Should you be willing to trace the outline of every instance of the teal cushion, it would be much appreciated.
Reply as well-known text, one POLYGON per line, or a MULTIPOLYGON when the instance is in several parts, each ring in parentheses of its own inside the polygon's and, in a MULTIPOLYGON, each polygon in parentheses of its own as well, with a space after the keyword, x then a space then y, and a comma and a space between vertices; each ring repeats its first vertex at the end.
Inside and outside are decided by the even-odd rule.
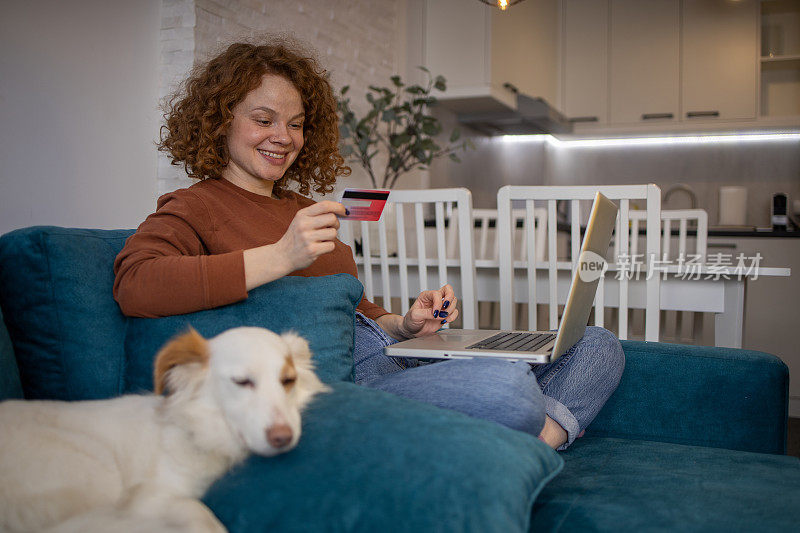
POLYGON ((589 436, 620 437, 724 448, 765 453, 785 453, 789 373, 785 363, 771 354, 747 350, 634 341, 622 341, 626 362, 624 373, 617 389, 586 431, 589 436))
POLYGON ((160 348, 172 337, 192 327, 204 336, 211 337, 227 329, 240 326, 253 326, 264 327, 279 333, 294 331, 309 341, 318 376, 325 382, 352 380, 353 364, 352 356, 355 310, 361 298, 363 287, 356 278, 346 273, 319 277, 285 277, 252 290, 245 301, 212 310, 155 319, 131 318, 125 340, 127 359, 125 380, 127 393, 152 389, 154 358, 160 348))
POLYGON ((563 456, 565 465, 562 473, 544 489, 535 503, 531 530, 544 531, 797 531, 800 518, 800 459, 793 457, 673 444, 622 439, 588 437, 577 440, 563 456))
POLYGON ((203 499, 232 533, 259 531, 399 531, 420 532, 443 531, 478 532, 527 532, 531 506, 542 487, 558 473, 564 463, 558 454, 534 437, 499 425, 349 383, 336 383, 332 393, 320 395, 303 416, 303 434, 296 450, 271 458, 253 457, 217 482, 203 499))
POLYGON ((0 237, 0 302, 17 359, 25 397, 33 399, 79 400, 111 397, 120 394, 124 365, 123 343, 126 321, 112 295, 114 259, 131 232, 127 230, 108 231, 49 227, 34 227, 15 231, 0 237))
POLYGON ((10 339, 2 317, 2 313, 0 310, 0 401, 8 399, 19 399, 23 398, 23 394, 18 369, 10 339))
POLYGON ((352 379, 353 312, 364 288, 358 280, 346 274, 313 278, 291 277, 272 282, 251 292, 248 300, 215 310, 158 319, 130 319, 122 315, 113 296, 113 261, 133 231, 33 227, 14 231, 0 237, 0 301, 17 361, 25 398, 73 400, 108 398, 130 391, 152 390, 152 359, 164 342, 190 325, 208 337, 229 328, 244 325, 267 327, 279 332, 294 330, 309 340, 321 378, 327 381, 352 379))

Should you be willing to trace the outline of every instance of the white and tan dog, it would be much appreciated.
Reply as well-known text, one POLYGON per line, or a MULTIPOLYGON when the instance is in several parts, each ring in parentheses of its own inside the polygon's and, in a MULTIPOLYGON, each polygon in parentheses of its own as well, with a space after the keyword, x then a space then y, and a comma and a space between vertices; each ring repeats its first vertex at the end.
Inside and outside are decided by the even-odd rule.
POLYGON ((130 395, 108 400, 73 402, 43 401, 9 401, 0 403, 0 531, 155 531, 226 531, 212 513, 198 499, 216 479, 251 453, 270 456, 290 450, 297 444, 301 431, 301 411, 316 393, 328 390, 314 374, 308 343, 295 333, 279 335, 261 328, 234 328, 208 340, 192 330, 170 341, 158 354, 155 367, 155 395, 130 395))

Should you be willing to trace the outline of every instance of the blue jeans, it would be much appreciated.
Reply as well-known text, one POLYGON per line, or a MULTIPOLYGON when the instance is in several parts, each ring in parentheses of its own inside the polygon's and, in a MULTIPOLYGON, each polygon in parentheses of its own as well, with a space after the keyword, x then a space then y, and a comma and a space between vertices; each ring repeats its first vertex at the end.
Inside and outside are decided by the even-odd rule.
POLYGON ((429 364, 415 359, 400 359, 385 356, 382 348, 397 341, 388 336, 374 321, 357 312, 354 354, 356 383, 498 423, 537 436, 542 432, 546 414, 566 430, 569 439, 559 450, 566 449, 592 421, 618 385, 624 366, 624 354, 618 339, 610 332, 600 327, 588 327, 582 339, 554 363, 534 365, 523 362, 485 359, 444 360, 429 364))

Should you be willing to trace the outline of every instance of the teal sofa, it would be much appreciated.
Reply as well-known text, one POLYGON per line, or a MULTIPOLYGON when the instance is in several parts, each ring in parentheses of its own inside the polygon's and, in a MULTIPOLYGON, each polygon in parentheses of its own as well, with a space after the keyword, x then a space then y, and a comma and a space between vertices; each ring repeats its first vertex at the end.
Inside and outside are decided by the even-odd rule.
POLYGON ((309 339, 321 378, 332 386, 332 392, 318 396, 304 415, 302 440, 293 451, 273 458, 252 457, 212 485, 204 500, 230 531, 500 531, 796 531, 800 520, 800 460, 786 456, 788 369, 777 357, 754 351, 623 341, 627 364, 620 386, 584 435, 566 452, 556 453, 532 436, 491 423, 355 385, 352 381, 353 311, 363 289, 356 279, 344 274, 319 278, 285 278, 254 290, 246 301, 219 309, 160 319, 124 318, 112 297, 112 261, 132 231, 36 227, 13 231, 0 238, 0 398, 83 400, 150 391, 153 355, 163 342, 191 325, 207 337, 238 325, 259 325, 280 332, 291 328, 309 339))

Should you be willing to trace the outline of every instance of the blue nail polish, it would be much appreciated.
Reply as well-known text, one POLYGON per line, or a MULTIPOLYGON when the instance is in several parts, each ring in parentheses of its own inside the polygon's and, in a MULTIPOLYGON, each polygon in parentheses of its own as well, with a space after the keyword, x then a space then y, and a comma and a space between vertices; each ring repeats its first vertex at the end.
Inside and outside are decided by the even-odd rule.
POLYGON ((447 322, 446 318, 445 320, 443 320, 442 319, 441 324, 446 324, 447 322))
POLYGON ((446 317, 450 314, 449 313, 445 311, 441 311, 439 314, 439 317, 445 318, 446 317))
POLYGON ((450 303, 450 301, 445 301, 442 306, 442 309, 447 309, 449 307, 450 303))
POLYGON ((433 315, 434 318, 437 318, 439 314, 439 311, 438 310, 434 310, 433 315))
POLYGON ((349 216, 350 214, 350 213, 349 209, 345 208, 346 215, 349 216))

